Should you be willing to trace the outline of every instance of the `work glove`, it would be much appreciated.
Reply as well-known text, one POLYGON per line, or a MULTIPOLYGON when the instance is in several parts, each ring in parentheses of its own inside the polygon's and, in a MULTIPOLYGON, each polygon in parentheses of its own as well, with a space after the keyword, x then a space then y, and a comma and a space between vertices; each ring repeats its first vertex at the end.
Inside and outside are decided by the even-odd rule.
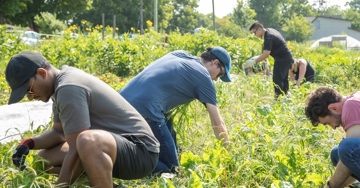
POLYGON ((26 158, 26 157, 29 153, 30 152, 28 151, 34 147, 34 141, 30 138, 21 142, 16 148, 13 155, 12 156, 12 160, 14 165, 20 168, 21 171, 25 169, 27 167, 24 165, 26 158))
POLYGON ((251 67, 255 65, 256 61, 255 59, 250 59, 245 61, 244 68, 246 68, 251 67))

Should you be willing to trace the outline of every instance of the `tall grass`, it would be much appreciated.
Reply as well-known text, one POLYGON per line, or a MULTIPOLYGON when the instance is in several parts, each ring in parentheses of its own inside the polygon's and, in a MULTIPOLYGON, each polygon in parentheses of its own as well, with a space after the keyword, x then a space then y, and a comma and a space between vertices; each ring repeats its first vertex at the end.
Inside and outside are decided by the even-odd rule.
MULTIPOLYGON (((204 105, 196 101, 178 108, 174 112, 174 121, 180 147, 182 148, 181 161, 177 177, 170 179, 163 177, 149 177, 132 181, 114 180, 119 184, 130 187, 288 187, 321 187, 334 170, 329 159, 329 151, 342 139, 343 131, 334 131, 327 127, 321 126, 313 128, 304 116, 304 102, 307 94, 319 86, 328 85, 347 95, 359 88, 360 84, 358 80, 359 68, 358 52, 350 52, 339 49, 322 48, 313 50, 302 44, 288 43, 295 57, 302 57, 311 61, 317 72, 316 83, 303 85, 299 88, 291 87, 288 95, 275 100, 271 77, 260 75, 245 76, 241 67, 244 60, 261 52, 261 41, 250 36, 248 38, 235 40, 219 36, 212 32, 192 35, 171 34, 167 45, 159 44, 161 38, 160 34, 150 33, 131 40, 126 38, 121 41, 109 38, 103 41, 95 31, 87 36, 81 35, 75 40, 66 35, 62 38, 45 41, 38 47, 26 47, 0 30, 1 35, 8 39, 5 45, 13 45, 12 50, 4 50, 4 43, 0 45, 1 53, 5 55, 0 58, 0 67, 5 67, 6 63, 12 55, 24 50, 31 49, 41 52, 58 67, 66 63, 81 68, 97 76, 118 91, 135 75, 151 62, 172 50, 183 49, 198 55, 209 46, 219 45, 227 48, 233 58, 233 67, 234 81, 230 83, 216 82, 218 105, 232 141, 228 150, 221 147, 221 142, 216 140, 211 127, 209 116, 204 105)), ((38 157, 36 151, 32 151, 27 158, 28 169, 20 171, 12 165, 11 156, 18 142, 16 141, 1 145, 0 166, 0 187, 53 187, 57 177, 44 172, 44 161, 38 157)), ((0 73, 1 104, 6 104, 10 89, 7 85, 3 73, 0 73)), ((28 132, 24 137, 40 134, 51 126, 50 124, 45 127, 28 132)), ((87 178, 81 178, 73 187, 89 187, 87 178)))

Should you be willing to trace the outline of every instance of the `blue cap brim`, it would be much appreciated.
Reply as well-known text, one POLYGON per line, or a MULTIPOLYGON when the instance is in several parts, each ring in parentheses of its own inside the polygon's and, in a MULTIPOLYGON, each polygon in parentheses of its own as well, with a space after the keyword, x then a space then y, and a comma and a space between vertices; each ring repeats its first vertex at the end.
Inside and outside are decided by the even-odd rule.
POLYGON ((228 70, 226 70, 226 74, 219 78, 224 82, 231 82, 231 78, 230 74, 228 70))

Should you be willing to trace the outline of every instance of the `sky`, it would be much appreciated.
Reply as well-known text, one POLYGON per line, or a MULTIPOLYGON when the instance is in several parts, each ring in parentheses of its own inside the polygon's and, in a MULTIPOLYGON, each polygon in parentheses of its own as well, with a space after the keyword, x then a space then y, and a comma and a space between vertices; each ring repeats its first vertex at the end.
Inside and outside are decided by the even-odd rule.
MULTIPOLYGON (((237 4, 237 0, 214 0, 215 9, 215 13, 216 17, 222 18, 230 13, 232 13, 237 4)), ((198 4, 199 6, 197 9, 200 13, 205 14, 212 13, 212 0, 200 0, 198 4)), ((325 1, 329 3, 329 5, 338 5, 341 7, 345 7, 345 3, 351 0, 327 0, 325 1)), ((314 2, 316 0, 309 0, 310 3, 314 2)))

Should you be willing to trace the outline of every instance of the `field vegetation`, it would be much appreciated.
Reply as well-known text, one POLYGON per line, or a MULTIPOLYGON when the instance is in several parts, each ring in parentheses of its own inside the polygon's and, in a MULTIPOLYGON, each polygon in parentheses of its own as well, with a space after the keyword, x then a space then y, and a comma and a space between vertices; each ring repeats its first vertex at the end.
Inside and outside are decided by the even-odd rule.
MULTIPOLYGON (((100 78, 118 91, 135 75, 154 60, 173 50, 181 49, 186 50, 195 55, 200 55, 208 46, 221 46, 228 50, 233 60, 233 83, 216 82, 218 104, 230 136, 231 142, 229 150, 223 149, 213 134, 206 110, 202 104, 196 101, 188 105, 182 106, 174 110, 175 126, 178 133, 178 141, 182 149, 181 158, 181 165, 175 178, 159 177, 149 177, 138 180, 126 181, 116 179, 115 182, 126 187, 237 187, 241 188, 264 187, 297 187, 322 187, 334 170, 330 162, 329 153, 332 147, 340 142, 343 136, 342 130, 333 131, 330 127, 323 126, 313 127, 306 119, 304 113, 304 102, 308 93, 320 86, 328 85, 335 88, 345 95, 347 95, 360 88, 360 65, 359 52, 327 47, 312 49, 306 44, 288 43, 295 57, 300 57, 311 61, 317 72, 315 84, 305 84, 298 88, 291 86, 289 95, 275 100, 271 76, 257 75, 245 76, 242 65, 245 60, 261 53, 262 41, 251 35, 244 38, 233 39, 218 35, 213 31, 194 34, 182 34, 175 32, 168 35, 168 39, 165 44, 165 36, 151 31, 131 39, 127 34, 118 39, 107 37, 102 41, 100 29, 95 29, 85 34, 79 34, 77 38, 70 37, 71 27, 64 35, 45 40, 36 46, 24 46, 16 36, 6 33, 4 28, 0 27, 0 69, 4 70, 11 56, 25 50, 32 50, 40 52, 57 67, 67 64, 84 70, 100 78)), ((1 144, 0 155, 0 187, 53 187, 57 177, 44 172, 43 163, 35 151, 31 151, 26 160, 27 168, 22 172, 12 164, 11 156, 19 141, 1 144)), ((5 80, 4 71, 0 71, 0 105, 7 105, 10 89, 5 80)), ((37 135, 50 128, 51 123, 22 133, 23 138, 37 135)), ((71 187, 85 187, 90 185, 84 175, 71 187)))

